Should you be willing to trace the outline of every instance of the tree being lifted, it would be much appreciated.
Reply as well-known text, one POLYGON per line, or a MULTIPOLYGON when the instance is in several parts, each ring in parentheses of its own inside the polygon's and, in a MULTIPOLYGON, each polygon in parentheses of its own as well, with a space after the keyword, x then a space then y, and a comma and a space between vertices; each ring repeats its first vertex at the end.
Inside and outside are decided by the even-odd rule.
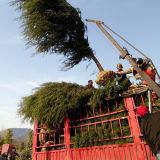
POLYGON ((81 18, 79 10, 73 7, 65 0, 15 0, 12 5, 17 5, 22 13, 21 17, 22 25, 24 28, 24 34, 30 46, 35 46, 37 50, 37 53, 42 53, 46 54, 49 53, 60 54, 67 58, 63 61, 65 69, 69 69, 73 67, 82 61, 87 60, 93 60, 96 64, 99 70, 102 71, 103 69, 101 65, 95 56, 92 49, 90 47, 87 38, 85 38, 85 26, 81 18))

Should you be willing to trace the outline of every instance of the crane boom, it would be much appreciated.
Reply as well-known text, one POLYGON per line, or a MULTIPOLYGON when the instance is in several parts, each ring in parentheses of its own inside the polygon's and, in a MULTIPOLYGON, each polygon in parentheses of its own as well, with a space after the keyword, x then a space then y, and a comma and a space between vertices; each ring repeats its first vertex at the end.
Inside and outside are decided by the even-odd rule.
POLYGON ((123 59, 127 59, 127 60, 132 66, 134 70, 136 70, 143 79, 146 80, 147 83, 150 89, 154 91, 158 96, 159 98, 160 96, 160 88, 157 83, 152 80, 142 69, 138 67, 136 62, 133 59, 126 49, 122 48, 118 43, 106 30, 103 26, 104 22, 103 22, 96 20, 87 19, 86 21, 90 22, 95 23, 98 27, 111 42, 119 51, 121 56, 123 59))
POLYGON ((124 41, 124 42, 130 46, 135 50, 149 61, 153 67, 153 68, 156 73, 158 80, 159 83, 160 81, 160 76, 154 64, 150 58, 148 57, 141 51, 129 42, 123 37, 114 31, 109 27, 103 23, 104 27, 113 33, 118 37, 124 41))

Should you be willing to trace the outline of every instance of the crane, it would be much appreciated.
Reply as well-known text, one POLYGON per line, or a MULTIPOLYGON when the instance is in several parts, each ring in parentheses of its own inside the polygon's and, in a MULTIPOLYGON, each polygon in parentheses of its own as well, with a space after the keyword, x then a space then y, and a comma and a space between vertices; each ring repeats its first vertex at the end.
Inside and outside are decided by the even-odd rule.
MULTIPOLYGON (((98 27, 111 42, 119 51, 120 55, 122 59, 125 59, 130 63, 134 70, 136 70, 143 79, 146 80, 147 83, 150 90, 153 90, 158 96, 159 98, 160 96, 160 89, 159 85, 150 78, 142 69, 138 67, 136 62, 134 61, 132 56, 131 56, 126 48, 121 47, 118 43, 105 28, 106 27, 104 23, 104 22, 98 20, 86 19, 87 22, 95 23, 98 27)), ((154 68, 159 79, 160 79, 160 77, 152 61, 146 56, 136 48, 132 45, 132 47, 133 47, 150 61, 154 67, 154 68)), ((125 40, 127 43, 131 45, 131 44, 121 37, 121 39, 125 40)), ((112 32, 116 33, 113 31, 112 31, 112 32)), ((109 29, 111 30, 110 27, 109 29)), ((120 37, 118 34, 117 35, 120 37)))

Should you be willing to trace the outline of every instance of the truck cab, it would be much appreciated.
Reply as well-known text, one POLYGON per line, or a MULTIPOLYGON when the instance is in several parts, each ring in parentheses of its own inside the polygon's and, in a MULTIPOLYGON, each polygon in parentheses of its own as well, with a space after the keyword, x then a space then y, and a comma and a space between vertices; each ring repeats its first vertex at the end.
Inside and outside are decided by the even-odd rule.
POLYGON ((11 144, 3 144, 1 148, 1 154, 4 159, 11 160, 15 160, 16 155, 17 157, 16 149, 15 145, 11 144))

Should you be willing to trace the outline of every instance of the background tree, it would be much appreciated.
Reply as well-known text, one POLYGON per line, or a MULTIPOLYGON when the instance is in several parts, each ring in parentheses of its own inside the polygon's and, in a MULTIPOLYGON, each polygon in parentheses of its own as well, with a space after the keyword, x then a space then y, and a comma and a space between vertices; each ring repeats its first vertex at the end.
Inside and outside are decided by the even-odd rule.
POLYGON ((29 150, 32 150, 32 146, 33 134, 33 130, 31 130, 28 132, 27 143, 27 147, 31 149, 29 150))
POLYGON ((0 145, 2 145, 4 140, 3 139, 0 135, 0 145))
POLYGON ((7 129, 4 136, 3 141, 4 144, 8 144, 12 143, 13 133, 12 129, 7 129))
POLYGON ((25 146, 25 142, 21 142, 17 145, 19 146, 17 147, 20 152, 23 150, 25 150, 23 149, 27 146, 25 146))
POLYGON ((26 147, 20 152, 20 156, 19 156, 18 160, 31 160, 32 158, 32 142, 33 132, 31 129, 28 133, 27 142, 26 147))
POLYGON ((22 22, 24 36, 26 37, 27 41, 30 46, 35 46, 38 53, 62 54, 65 58, 64 62, 64 68, 68 69, 73 67, 82 61, 87 60, 93 60, 96 64, 99 70, 102 71, 103 69, 101 65, 95 56, 92 49, 90 47, 87 39, 85 35, 85 26, 81 18, 80 11, 71 6, 66 0, 26 0, 16 0, 11 4, 18 6, 22 14, 20 18, 22 22))

